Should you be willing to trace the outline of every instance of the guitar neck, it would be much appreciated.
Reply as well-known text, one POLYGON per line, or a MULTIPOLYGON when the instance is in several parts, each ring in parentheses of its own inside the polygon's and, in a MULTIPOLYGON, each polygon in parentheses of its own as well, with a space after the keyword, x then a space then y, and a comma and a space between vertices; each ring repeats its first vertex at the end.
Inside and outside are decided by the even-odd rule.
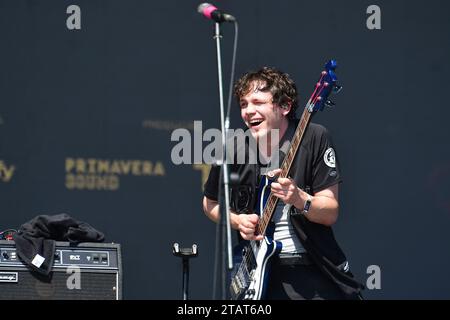
MULTIPOLYGON (((290 170, 294 159, 296 155, 304 134, 308 125, 310 121, 311 116, 310 107, 311 102, 309 101, 303 112, 302 116, 297 127, 291 142, 289 150, 286 155, 281 166, 281 172, 279 176, 284 178, 288 176, 290 170)), ((277 205, 278 199, 271 192, 267 201, 263 211, 260 217, 260 221, 258 225, 257 230, 258 234, 265 234, 268 225, 271 219, 277 205)))

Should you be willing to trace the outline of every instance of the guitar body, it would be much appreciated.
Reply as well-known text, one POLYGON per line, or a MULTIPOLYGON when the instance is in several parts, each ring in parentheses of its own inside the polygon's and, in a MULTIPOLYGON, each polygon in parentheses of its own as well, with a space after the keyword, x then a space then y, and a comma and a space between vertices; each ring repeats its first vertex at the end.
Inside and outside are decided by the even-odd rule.
MULTIPOLYGON (((273 225, 267 229, 264 239, 259 241, 244 241, 234 249, 236 253, 235 258, 236 263, 231 279, 230 292, 232 300, 259 300, 264 298, 264 294, 267 287, 268 277, 270 266, 270 259, 281 251, 282 247, 281 242, 273 241, 273 225)), ((270 180, 264 176, 261 180, 258 198, 259 199, 255 213, 260 214, 265 206, 270 194, 270 180)))

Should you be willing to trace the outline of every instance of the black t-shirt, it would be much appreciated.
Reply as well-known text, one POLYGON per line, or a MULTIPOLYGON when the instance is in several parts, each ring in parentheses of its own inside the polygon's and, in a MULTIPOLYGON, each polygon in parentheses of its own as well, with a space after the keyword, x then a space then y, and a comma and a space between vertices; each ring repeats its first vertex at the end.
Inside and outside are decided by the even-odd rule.
MULTIPOLYGON (((299 149, 295 157, 289 174, 295 181, 300 188, 312 195, 342 181, 335 149, 331 138, 326 128, 318 124, 310 123, 305 132, 299 149)), ((331 227, 309 221, 303 214, 295 214, 295 209, 290 218, 297 235, 305 248, 320 269, 348 295, 361 291, 363 285, 356 281, 346 269, 348 265, 346 256, 336 241, 331 227)), ((230 186, 230 206, 233 211, 239 213, 246 213, 253 212, 258 192, 260 165, 256 164, 229 164, 229 172, 238 174, 237 182, 230 186)), ((204 187, 204 196, 212 200, 218 200, 218 195, 221 167, 213 166, 204 187)), ((285 141, 292 139, 299 120, 290 122, 288 130, 279 142, 282 147, 285 141)), ((283 155, 280 155, 280 166, 281 160, 283 155)))
MULTIPOLYGON (((294 180, 300 188, 312 194, 327 188, 337 183, 341 182, 341 176, 334 146, 332 140, 325 127, 314 123, 310 123, 306 130, 298 151, 295 157, 289 174, 294 180)), ((259 174, 261 166, 257 164, 229 164, 230 172, 239 174, 239 182, 231 186, 231 206, 233 210, 239 213, 246 213, 253 211, 259 178, 259 174)), ((213 166, 204 187, 204 194, 207 198, 218 201, 218 187, 220 179, 220 167, 213 166)), ((298 121, 291 121, 287 130, 280 142, 280 146, 284 145, 286 141, 290 141, 295 131, 298 121)))

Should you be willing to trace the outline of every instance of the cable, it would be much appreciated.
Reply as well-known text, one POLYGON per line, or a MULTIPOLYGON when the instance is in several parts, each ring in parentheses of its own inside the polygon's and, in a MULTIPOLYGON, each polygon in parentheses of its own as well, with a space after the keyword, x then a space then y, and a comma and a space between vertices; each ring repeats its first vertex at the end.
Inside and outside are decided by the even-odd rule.
POLYGON ((0 240, 13 240, 13 235, 18 232, 17 231, 16 229, 7 229, 0 232, 0 240))
POLYGON ((231 69, 230 79, 229 92, 227 106, 226 119, 228 119, 229 120, 231 105, 233 89, 234 78, 236 59, 237 53, 238 33, 238 25, 237 21, 234 21, 235 31, 232 60, 231 69))

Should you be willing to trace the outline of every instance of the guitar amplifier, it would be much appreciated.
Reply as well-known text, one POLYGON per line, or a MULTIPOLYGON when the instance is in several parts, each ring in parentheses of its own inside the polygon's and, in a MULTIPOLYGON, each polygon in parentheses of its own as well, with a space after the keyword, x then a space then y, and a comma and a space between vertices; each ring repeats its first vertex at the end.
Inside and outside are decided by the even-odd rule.
POLYGON ((0 299, 12 300, 16 299, 25 300, 33 299, 54 300, 117 300, 122 299, 122 278, 121 249, 119 244, 109 243, 81 243, 76 246, 70 246, 68 242, 56 242, 54 263, 49 277, 42 275, 26 266, 17 256, 14 241, 0 240, 0 299))

